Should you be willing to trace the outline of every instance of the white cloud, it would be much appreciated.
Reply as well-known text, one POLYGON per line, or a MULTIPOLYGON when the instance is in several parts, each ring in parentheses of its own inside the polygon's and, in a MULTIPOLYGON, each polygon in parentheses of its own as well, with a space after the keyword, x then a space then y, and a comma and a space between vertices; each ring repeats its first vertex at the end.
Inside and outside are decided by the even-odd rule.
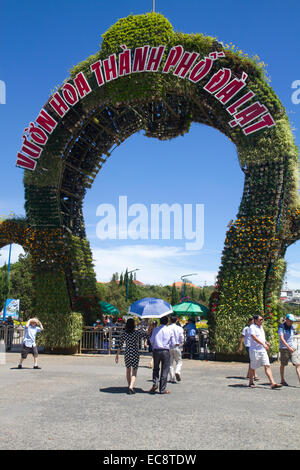
POLYGON ((296 263, 294 264, 288 265, 287 272, 287 274, 289 277, 298 278, 300 279, 300 263, 296 263))
POLYGON ((142 245, 125 245, 112 248, 101 249, 97 248, 92 249, 96 273, 98 281, 108 282, 114 272, 124 273, 126 269, 130 270, 138 268, 137 279, 145 283, 166 285, 180 280, 181 275, 192 273, 198 273, 191 278, 196 285, 203 285, 205 281, 208 284, 214 284, 217 272, 199 270, 199 266, 195 259, 195 253, 184 250, 180 247, 168 246, 142 245))
MULTIPOLYGON (((11 257, 11 263, 13 263, 17 262, 20 254, 24 254, 25 253, 23 249, 20 245, 14 244, 12 244, 11 257)), ((3 266, 5 263, 8 264, 9 256, 9 246, 4 246, 0 251, 0 266, 3 266)))

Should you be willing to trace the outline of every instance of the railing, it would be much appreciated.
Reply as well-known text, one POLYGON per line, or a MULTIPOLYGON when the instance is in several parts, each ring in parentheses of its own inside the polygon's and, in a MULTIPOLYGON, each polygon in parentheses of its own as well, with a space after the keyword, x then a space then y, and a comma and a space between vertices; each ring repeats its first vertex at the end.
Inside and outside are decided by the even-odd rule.
POLYGON ((7 350, 20 349, 21 345, 22 345, 23 339, 25 333, 25 329, 20 326, 21 327, 15 327, 4 325, 5 326, 0 326, 0 341, 4 341, 5 346, 7 350))
MULTIPOLYGON (((114 327, 103 327, 95 329, 94 327, 84 327, 83 332, 82 338, 80 342, 79 348, 80 352, 96 352, 104 354, 111 354, 116 352, 119 346, 119 338, 123 331, 124 331, 124 327, 120 326, 114 327)), ((147 343, 145 347, 145 340, 141 340, 139 347, 139 352, 144 353, 148 352, 148 348, 147 343)))
MULTIPOLYGON (((79 345, 79 353, 85 353, 115 354, 119 346, 119 338, 124 329, 121 325, 115 327, 101 327, 96 329, 93 327, 84 327, 82 338, 79 345)), ((194 355, 204 359, 209 358, 210 353, 207 347, 207 331, 197 330, 196 341, 194 355)), ((142 354, 149 354, 149 348, 145 340, 140 340, 139 351, 142 354)), ((185 341, 182 353, 183 357, 188 354, 185 341)))

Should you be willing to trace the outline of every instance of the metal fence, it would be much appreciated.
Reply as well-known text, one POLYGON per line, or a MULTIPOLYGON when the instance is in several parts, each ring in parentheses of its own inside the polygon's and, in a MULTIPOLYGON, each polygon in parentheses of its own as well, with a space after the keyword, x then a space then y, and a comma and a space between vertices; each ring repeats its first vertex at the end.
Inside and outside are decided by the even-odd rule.
MULTIPOLYGON (((114 327, 101 327, 96 329, 93 327, 84 327, 82 338, 79 345, 79 353, 86 353, 115 354, 119 346, 119 338, 124 329, 121 325, 114 327)), ((199 357, 205 359, 209 357, 210 353, 207 347, 207 339, 208 335, 207 331, 198 330, 197 333, 194 354, 199 357)), ((142 354, 149 354, 149 347, 146 340, 140 340, 139 351, 142 354)), ((188 354, 186 344, 186 340, 182 352, 183 357, 188 354)))
POLYGON ((25 331, 23 327, 15 327, 9 326, 3 325, 5 326, 0 326, 0 341, 4 341, 5 346, 7 351, 8 350, 18 350, 20 349, 22 344, 25 331))
MULTIPOLYGON (((93 327, 85 327, 78 348, 79 353, 115 354, 119 345, 119 338, 125 327, 120 326, 115 327, 104 327, 97 329, 93 327)), ((0 341, 4 341, 7 350, 20 351, 25 331, 25 329, 21 327, 0 326, 0 341)), ((213 353, 210 352, 207 346, 208 334, 207 330, 197 330, 195 350, 195 356, 201 359, 212 359, 213 353)), ((145 340, 140 340, 139 351, 142 354, 150 354, 148 345, 145 340)), ((295 345, 300 355, 300 335, 294 336, 295 345)), ((186 340, 182 352, 182 356, 185 357, 189 354, 186 345, 186 340)))
MULTIPOLYGON (((119 346, 119 338, 123 331, 124 331, 124 327, 120 326, 114 327, 103 327, 95 329, 94 327, 84 327, 83 332, 82 338, 80 342, 79 349, 80 352, 92 352, 106 354, 111 354, 116 353, 119 346)), ((145 342, 145 340, 140 340, 139 349, 140 353, 146 353, 148 350, 148 346, 145 342)))

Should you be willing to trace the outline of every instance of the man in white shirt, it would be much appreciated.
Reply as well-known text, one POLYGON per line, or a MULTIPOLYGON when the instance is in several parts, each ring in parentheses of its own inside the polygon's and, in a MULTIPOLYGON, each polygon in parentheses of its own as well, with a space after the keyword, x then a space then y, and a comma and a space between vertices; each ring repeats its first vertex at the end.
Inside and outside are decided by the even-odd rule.
POLYGON ((175 346, 170 348, 170 379, 171 383, 176 383, 175 376, 177 381, 181 381, 182 356, 181 348, 184 342, 184 332, 183 328, 176 324, 177 320, 177 316, 171 316, 171 323, 168 328, 173 331, 175 342, 175 346), (175 360, 176 365, 175 374, 174 373, 174 368, 173 366, 175 360))
MULTIPOLYGON (((239 353, 241 353, 243 349, 243 347, 242 349, 243 342, 249 358, 249 365, 247 375, 246 379, 247 378, 249 378, 250 374, 250 356, 249 352, 250 346, 250 326, 254 323, 254 319, 252 316, 248 321, 248 326, 247 326, 242 330, 239 348, 239 353)), ((256 371, 255 373, 254 380, 260 380, 257 376, 256 371)))
POLYGON ((278 384, 274 381, 267 352, 271 343, 266 342, 265 334, 264 330, 262 326, 263 318, 259 315, 254 315, 254 323, 250 327, 250 366, 249 383, 249 387, 254 388, 256 387, 253 381, 254 379, 255 370, 259 367, 264 366, 266 374, 270 382, 271 388, 272 389, 280 388, 282 384, 278 384))
POLYGON ((150 391, 150 393, 154 394, 160 384, 160 394, 170 394, 169 390, 166 389, 167 381, 170 365, 170 348, 175 346, 175 342, 174 335, 171 329, 168 328, 168 317, 166 316, 160 319, 161 325, 153 330, 150 340, 153 350, 154 365, 153 372, 153 386, 150 391), (161 375, 160 372, 160 367, 161 369, 161 375))
POLYGON ((25 335, 24 335, 22 348, 20 362, 17 369, 22 369, 22 363, 29 353, 32 353, 34 357, 34 369, 42 369, 38 365, 38 350, 36 344, 36 335, 44 329, 40 321, 36 318, 33 318, 27 321, 26 328, 25 335))

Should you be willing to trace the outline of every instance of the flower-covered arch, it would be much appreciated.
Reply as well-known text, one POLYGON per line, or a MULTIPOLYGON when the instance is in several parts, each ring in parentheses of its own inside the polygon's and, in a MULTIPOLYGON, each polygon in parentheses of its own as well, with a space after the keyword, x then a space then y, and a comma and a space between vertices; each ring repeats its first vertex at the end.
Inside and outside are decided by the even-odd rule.
MULTIPOLYGON (((216 352, 229 353, 236 350, 241 329, 250 314, 264 312, 271 334, 276 325, 278 295, 285 269, 284 256, 286 248, 300 237, 300 205, 298 193, 298 153, 284 108, 265 78, 263 69, 253 60, 202 34, 193 35, 174 32, 171 24, 160 14, 151 13, 121 19, 104 34, 100 51, 72 69, 69 77, 49 99, 35 120, 24 131, 23 144, 17 158, 17 165, 26 169, 24 177, 27 223, 27 229, 33 234, 32 249, 36 254, 35 274, 37 312, 49 318, 70 314, 78 297, 89 296, 95 292, 95 279, 90 248, 86 237, 82 211, 83 200, 86 192, 114 149, 135 132, 143 130, 146 136, 161 139, 170 139, 188 132, 192 121, 216 128, 228 137, 236 146, 241 167, 245 175, 244 189, 237 217, 227 232, 216 288, 211 300, 210 311, 210 333, 211 345, 216 352), (58 303, 56 287, 59 283, 61 297, 58 303), (54 291, 49 293, 49 283, 54 291), (47 289, 47 305, 44 297, 47 289)), ((71 321, 66 327, 71 337, 71 321)))

